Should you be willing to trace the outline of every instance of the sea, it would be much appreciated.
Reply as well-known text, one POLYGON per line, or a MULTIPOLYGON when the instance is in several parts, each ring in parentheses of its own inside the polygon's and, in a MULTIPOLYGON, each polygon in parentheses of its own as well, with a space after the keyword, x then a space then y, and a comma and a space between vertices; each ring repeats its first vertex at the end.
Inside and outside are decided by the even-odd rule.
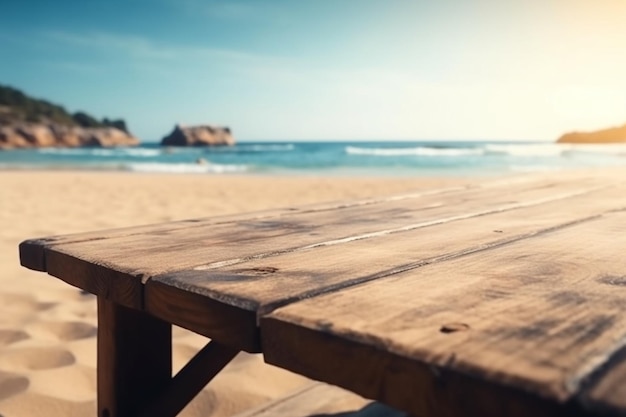
POLYGON ((381 141, 362 142, 331 141, 305 142, 298 141, 254 142, 241 142, 232 147, 192 148, 163 147, 150 143, 135 147, 107 148, 52 148, 0 151, 0 170, 67 170, 116 171, 213 175, 245 174, 265 175, 396 176, 491 176, 521 172, 539 172, 592 167, 626 166, 626 144, 606 145, 577 145, 535 142, 477 141, 381 141))

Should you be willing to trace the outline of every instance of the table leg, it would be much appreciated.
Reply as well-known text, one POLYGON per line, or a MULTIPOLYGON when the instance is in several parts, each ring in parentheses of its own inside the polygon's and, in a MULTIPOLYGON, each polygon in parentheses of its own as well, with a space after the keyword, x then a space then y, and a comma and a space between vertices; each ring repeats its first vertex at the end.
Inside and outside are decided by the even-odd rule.
POLYGON ((102 297, 98 297, 98 357, 97 361, 98 383, 98 417, 127 417, 132 416, 157 393, 164 389, 171 380, 172 368, 171 325, 141 311, 125 307, 106 300, 102 297))

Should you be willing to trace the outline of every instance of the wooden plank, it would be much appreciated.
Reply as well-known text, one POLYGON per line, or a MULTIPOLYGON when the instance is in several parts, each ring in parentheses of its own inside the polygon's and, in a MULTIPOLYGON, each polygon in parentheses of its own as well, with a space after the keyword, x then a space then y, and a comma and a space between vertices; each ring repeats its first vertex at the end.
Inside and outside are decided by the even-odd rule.
POLYGON ((138 235, 146 233, 163 233, 172 230, 188 229, 200 225, 223 224, 245 219, 262 219, 268 217, 276 217, 289 212, 293 209, 286 209, 270 210, 266 211, 225 216, 210 217, 202 219, 192 219, 163 223, 95 231, 65 235, 60 235, 26 240, 19 245, 21 265, 30 269, 46 272, 45 251, 56 246, 71 243, 77 243, 138 235))
POLYGON ((374 398, 414 414, 426 416, 443 415, 556 415, 554 407, 563 406, 560 415, 583 415, 590 412, 578 398, 585 380, 626 346, 626 318, 624 314, 626 263, 622 248, 626 247, 626 211, 615 211, 603 216, 480 252, 438 263, 288 305, 261 319, 262 344, 266 361, 310 377, 342 386, 368 398, 374 398))
POLYGON ((171 325, 140 311, 124 307, 98 297, 98 335, 97 339, 98 353, 97 363, 98 377, 98 417, 134 417, 142 405, 170 383, 172 370, 171 359, 171 325))
POLYGON ((46 268, 56 270, 56 276, 64 277, 73 273, 72 258, 103 266, 105 274, 108 268, 116 278, 121 272, 130 279, 145 282, 154 275, 202 266, 207 268, 243 262, 251 258, 262 258, 302 248, 339 242, 343 239, 351 239, 402 230, 408 230, 435 223, 474 217, 562 198, 600 187, 596 178, 565 180, 555 188, 554 182, 539 182, 523 183, 516 189, 504 183, 497 187, 451 193, 430 195, 416 199, 409 205, 406 200, 391 200, 378 204, 352 206, 339 209, 292 215, 275 220, 242 221, 228 224, 199 226, 163 232, 159 231, 127 236, 58 245, 45 249, 46 268), (54 265, 55 254, 64 254, 63 263, 54 265))
POLYGON ((222 340, 247 351, 258 350, 257 332, 237 332, 242 328, 251 329, 256 325, 255 314, 263 314, 288 303, 363 282, 381 278, 467 254, 482 251, 586 219, 603 212, 626 207, 626 201, 623 197, 626 187, 594 192, 590 194, 533 206, 386 235, 370 239, 355 240, 337 245, 317 247, 221 268, 183 271, 153 277, 146 285, 146 309, 156 316, 199 333, 222 340), (224 313, 224 307, 249 313, 224 313))
POLYGON ((373 403, 343 389, 326 384, 316 382, 308 385, 288 395, 256 408, 236 415, 235 417, 303 417, 326 416, 332 415, 350 417, 409 417, 405 414, 379 403, 373 403))
MULTIPOLYGON (((492 384, 462 373, 448 372, 440 368, 409 360, 401 356, 392 354, 388 351, 327 333, 300 328, 297 341, 271 328, 272 337, 284 339, 296 351, 281 353, 290 366, 284 368, 300 373, 310 371, 309 376, 316 374, 319 380, 330 381, 346 381, 344 387, 365 397, 379 400, 383 399, 397 409, 407 411, 409 415, 424 417, 471 417, 476 416, 497 417, 551 417, 560 416, 575 417, 581 415, 568 406, 562 407, 552 402, 509 387, 492 384), (299 363, 295 355, 308 354, 306 364, 299 363), (326 347, 322 350, 316 349, 321 342, 326 347), (421 414, 413 414, 417 408, 421 414)), ((276 352, 271 344, 264 348, 276 352)))
MULTIPOLYGON (((65 235, 60 235, 26 240, 19 245, 19 249, 21 265, 30 269, 46 272, 45 251, 60 245, 126 237, 147 234, 161 234, 176 230, 181 231, 214 225, 223 225, 241 221, 263 220, 298 214, 305 214, 360 206, 381 204, 390 201, 410 200, 429 195, 444 194, 450 192, 479 187, 499 186, 504 180, 499 180, 480 185, 462 185, 438 189, 424 190, 399 195, 387 196, 349 201, 342 201, 290 207, 229 215, 192 219, 162 223, 95 231, 65 235)), ((504 179, 508 183, 522 183, 532 181, 534 177, 504 179)))

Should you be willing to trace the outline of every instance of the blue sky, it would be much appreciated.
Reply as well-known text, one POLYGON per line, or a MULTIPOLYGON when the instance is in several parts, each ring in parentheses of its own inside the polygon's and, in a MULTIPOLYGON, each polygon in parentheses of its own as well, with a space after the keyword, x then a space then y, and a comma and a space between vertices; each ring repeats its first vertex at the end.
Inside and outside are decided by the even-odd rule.
POLYGON ((230 126, 238 139, 498 139, 553 140, 564 131, 601 128, 626 123, 626 3, 622 0, 536 0, 514 1, 476 0, 261 0, 203 1, 199 0, 21 1, 3 3, 0 15, 0 83, 15 86, 35 96, 64 104, 70 110, 85 110, 97 116, 124 117, 135 134, 146 141, 158 140, 176 124, 214 123, 230 126))

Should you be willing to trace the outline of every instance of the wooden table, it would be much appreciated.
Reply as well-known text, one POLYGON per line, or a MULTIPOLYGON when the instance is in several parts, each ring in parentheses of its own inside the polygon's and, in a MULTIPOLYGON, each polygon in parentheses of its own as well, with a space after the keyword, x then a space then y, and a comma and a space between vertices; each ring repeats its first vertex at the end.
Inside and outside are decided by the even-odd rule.
POLYGON ((626 201, 626 182, 613 172, 595 172, 526 176, 385 198, 170 223, 24 241, 20 246, 21 265, 50 274, 98 296, 98 408, 100 417, 173 416, 239 351, 262 352, 268 363, 345 388, 419 416, 499 416, 626 415, 626 201), (171 323, 181 326, 213 339, 178 375, 171 379, 171 323))

